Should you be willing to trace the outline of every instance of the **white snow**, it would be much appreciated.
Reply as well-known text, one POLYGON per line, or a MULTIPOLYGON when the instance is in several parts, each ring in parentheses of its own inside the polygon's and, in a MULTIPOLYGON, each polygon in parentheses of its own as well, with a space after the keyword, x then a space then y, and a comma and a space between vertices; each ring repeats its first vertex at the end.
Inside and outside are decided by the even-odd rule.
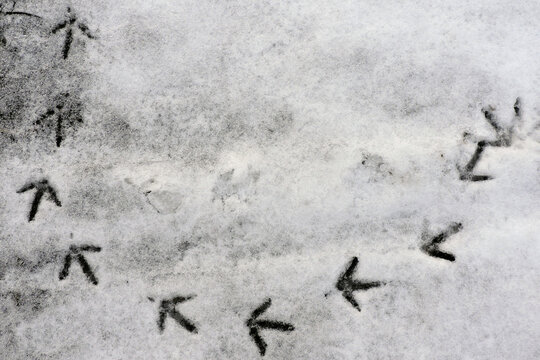
POLYGON ((43 16, 38 25, 0 15, 0 28, 8 44, 0 49, 0 245, 0 359, 252 359, 261 358, 245 324, 252 311, 268 297, 273 303, 263 317, 295 324, 293 333, 263 330, 268 359, 540 359, 540 250, 538 230, 540 215, 540 31, 540 3, 534 0, 428 1, 212 1, 73 0, 69 5, 98 37, 89 40, 75 30, 69 58, 61 59, 64 31, 52 36, 49 31, 63 19, 67 3, 59 1, 18 1, 15 9, 43 16), (502 125, 509 125, 517 96, 522 99, 522 121, 510 147, 487 147, 473 172, 495 178, 484 182, 460 181, 457 167, 467 164, 479 140, 496 138, 480 109, 491 104, 502 125), (67 133, 61 147, 56 147, 53 130, 46 134, 32 124, 64 90, 82 99, 84 123, 67 133), (358 312, 341 296, 334 283, 354 255, 360 259, 355 278, 386 283, 383 287, 354 293, 363 311, 358 312), (57 278, 71 243, 101 246, 102 252, 84 254, 100 283, 90 285, 76 262, 63 282, 57 278), (157 328, 159 300, 179 295, 197 295, 176 308, 199 327, 193 335, 168 317, 163 335, 157 328), (457 257, 454 263, 428 256, 420 250, 424 230, 435 236, 453 222, 461 222, 464 228, 440 246, 457 257), (27 219, 34 192, 16 193, 27 181, 45 177, 56 188, 62 208, 43 198, 34 222, 27 219))

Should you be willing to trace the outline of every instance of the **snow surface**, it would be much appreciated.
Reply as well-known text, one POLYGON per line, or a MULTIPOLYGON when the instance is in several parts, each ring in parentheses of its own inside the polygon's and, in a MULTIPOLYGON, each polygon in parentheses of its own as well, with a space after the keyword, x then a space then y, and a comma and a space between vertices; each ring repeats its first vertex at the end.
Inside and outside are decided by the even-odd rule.
POLYGON ((540 236, 540 130, 540 2, 503 0, 225 1, 208 0, 20 1, 14 9, 40 15, 42 19, 0 14, 0 114, 0 359, 256 359, 261 357, 245 323, 253 310, 269 297, 273 304, 262 317, 294 324, 293 332, 262 330, 269 359, 540 359, 540 236), (495 134, 480 109, 490 105, 503 126, 511 123, 515 98, 521 98, 523 115, 510 147, 487 147, 474 172, 495 178, 484 182, 460 181, 458 169, 470 160, 478 139, 494 140, 495 134), (33 124, 65 92, 70 92, 70 107, 82 109, 83 123, 67 127, 61 147, 56 147, 54 129, 33 124), (354 310, 334 286, 353 256, 360 258, 355 279, 386 282, 386 286, 354 293, 363 311, 354 310), (176 309, 196 324, 199 333, 191 334, 169 318, 161 335, 157 327, 159 300, 177 296, 197 295, 176 309), (57 278, 71 244, 101 246, 101 253, 84 253, 100 283, 96 286, 89 283, 76 262, 63 282, 57 278), (455 263, 431 257, 421 251, 423 234, 436 235, 457 221, 464 227, 440 246, 456 256, 455 263), (16 193, 25 183, 47 177, 62 203, 62 208, 44 198, 32 223, 27 219, 34 192, 16 193), (64 18, 68 4, 96 38, 88 39, 76 28, 68 59, 61 57, 65 32, 50 33, 64 18))

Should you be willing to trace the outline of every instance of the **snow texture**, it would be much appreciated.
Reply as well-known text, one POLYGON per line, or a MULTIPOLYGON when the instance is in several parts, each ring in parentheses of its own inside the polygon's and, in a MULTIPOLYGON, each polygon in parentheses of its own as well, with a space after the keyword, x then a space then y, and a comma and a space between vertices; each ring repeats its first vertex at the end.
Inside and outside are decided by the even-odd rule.
POLYGON ((540 176, 540 3, 536 0, 414 0, 314 1, 120 0, 114 1, 0 0, 0 359, 262 359, 253 327, 266 344, 264 359, 531 359, 540 359, 540 176), (280 322, 281 330, 264 328, 265 320, 280 322), (432 255, 438 251, 455 256, 453 261, 432 255), (466 167, 481 146, 479 160, 466 167), (263 314, 251 314, 260 306, 268 306, 263 314), (473 175, 490 177, 484 181, 471 181, 473 175), (381 285, 362 290, 361 282, 381 285))

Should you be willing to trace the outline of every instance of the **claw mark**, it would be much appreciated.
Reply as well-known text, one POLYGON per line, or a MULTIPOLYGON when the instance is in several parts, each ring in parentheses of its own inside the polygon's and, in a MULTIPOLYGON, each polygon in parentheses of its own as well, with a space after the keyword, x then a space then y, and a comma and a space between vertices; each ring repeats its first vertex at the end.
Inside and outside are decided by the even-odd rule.
POLYGON ((73 126, 77 123, 82 123, 83 121, 81 114, 81 108, 82 106, 79 102, 70 100, 70 93, 61 93, 55 100, 56 105, 54 107, 50 108, 37 119, 34 123, 36 125, 40 125, 45 124, 46 120, 56 115, 55 134, 56 144, 59 148, 64 138, 64 131, 66 121, 68 125, 73 126))
POLYGON ((77 17, 70 7, 67 7, 67 19, 62 22, 57 24, 52 30, 52 34, 56 34, 60 29, 66 28, 66 35, 62 52, 64 59, 67 59, 71 46, 73 39, 73 30, 76 25, 83 35, 90 39, 95 39, 95 37, 90 31, 87 25, 79 21, 77 17))
MULTIPOLYGON (((0 18, 3 14, 3 16, 20 16, 32 18, 41 19, 41 17, 27 12, 21 11, 15 11, 16 1, 15 2, 14 0, 12 5, 11 10, 7 11, 4 10, 4 4, 0 4, 0 18)), ((3 34, 3 30, 4 29, 0 28, 0 46, 5 46, 7 43, 7 41, 3 34)))
POLYGON ((291 324, 279 321, 267 320, 258 320, 258 317, 264 313, 271 305, 271 299, 269 298, 264 302, 252 312, 250 318, 246 321, 246 325, 249 329, 249 334, 252 338, 257 346, 261 355, 264 356, 267 348, 267 344, 259 334, 259 330, 266 329, 279 330, 277 331, 289 332, 294 330, 294 326, 291 324))
POLYGON ((356 309, 361 312, 361 309, 358 303, 354 297, 352 292, 359 290, 367 290, 371 288, 378 287, 386 284, 380 281, 369 282, 365 282, 358 280, 351 279, 353 275, 359 262, 358 257, 353 257, 350 263, 345 272, 340 275, 336 284, 337 289, 342 292, 342 296, 356 309))
MULTIPOLYGON (((161 334, 163 333, 165 326, 165 321, 168 315, 176 321, 180 325, 190 332, 194 333, 198 333, 197 327, 190 320, 186 318, 180 313, 175 308, 176 304, 185 302, 194 298, 194 295, 184 297, 182 296, 177 296, 170 299, 165 299, 161 301, 159 312, 158 323, 158 328, 161 334)), ((155 300, 149 297, 150 302, 155 300)))
POLYGON ((59 275, 59 280, 64 280, 69 274, 69 270, 74 257, 76 261, 78 261, 84 274, 85 274, 87 278, 92 284, 96 285, 98 284, 98 280, 95 276, 90 266, 81 252, 101 252, 101 247, 90 245, 83 245, 79 246, 71 245, 69 252, 66 256, 64 262, 64 266, 59 275))
POLYGON ((0 14, 2 15, 4 15, 17 16, 15 15, 32 17, 36 18, 41 19, 41 17, 37 15, 22 11, 15 11, 16 1, 13 1, 12 7, 10 11, 5 11, 3 10, 4 4, 0 4, 0 14))
MULTIPOLYGON (((439 245, 445 241, 450 236, 458 232, 462 229, 462 223, 452 223, 448 228, 448 229, 434 237, 430 241, 421 246, 422 251, 426 253, 430 256, 439 258, 453 262, 455 261, 455 257, 453 254, 444 252, 439 250, 439 245)), ((428 236, 425 232, 422 237, 424 238, 428 236)))
POLYGON ((46 191, 49 195, 49 200, 53 201, 58 207, 61 207, 61 203, 57 196, 56 192, 53 187, 49 185, 48 180, 44 179, 36 182, 31 182, 25 185, 16 192, 19 193, 23 193, 27 191, 35 188, 36 190, 35 197, 32 203, 31 209, 29 215, 29 222, 33 220, 37 212, 40 203, 43 196, 46 191))
MULTIPOLYGON (((472 182, 490 180, 493 178, 488 175, 474 175, 473 171, 475 167, 480 159, 483 152, 487 146, 500 147, 507 147, 511 146, 513 132, 521 117, 521 102, 519 96, 514 103, 514 118, 511 126, 506 128, 501 127, 498 123, 493 112, 494 108, 490 107, 483 108, 482 111, 488 123, 492 126, 496 133, 496 140, 490 141, 482 140, 477 143, 477 147, 472 157, 464 168, 459 169, 460 175, 460 180, 467 181, 474 181, 472 182)), ((470 136, 467 133, 463 136, 470 136)))

